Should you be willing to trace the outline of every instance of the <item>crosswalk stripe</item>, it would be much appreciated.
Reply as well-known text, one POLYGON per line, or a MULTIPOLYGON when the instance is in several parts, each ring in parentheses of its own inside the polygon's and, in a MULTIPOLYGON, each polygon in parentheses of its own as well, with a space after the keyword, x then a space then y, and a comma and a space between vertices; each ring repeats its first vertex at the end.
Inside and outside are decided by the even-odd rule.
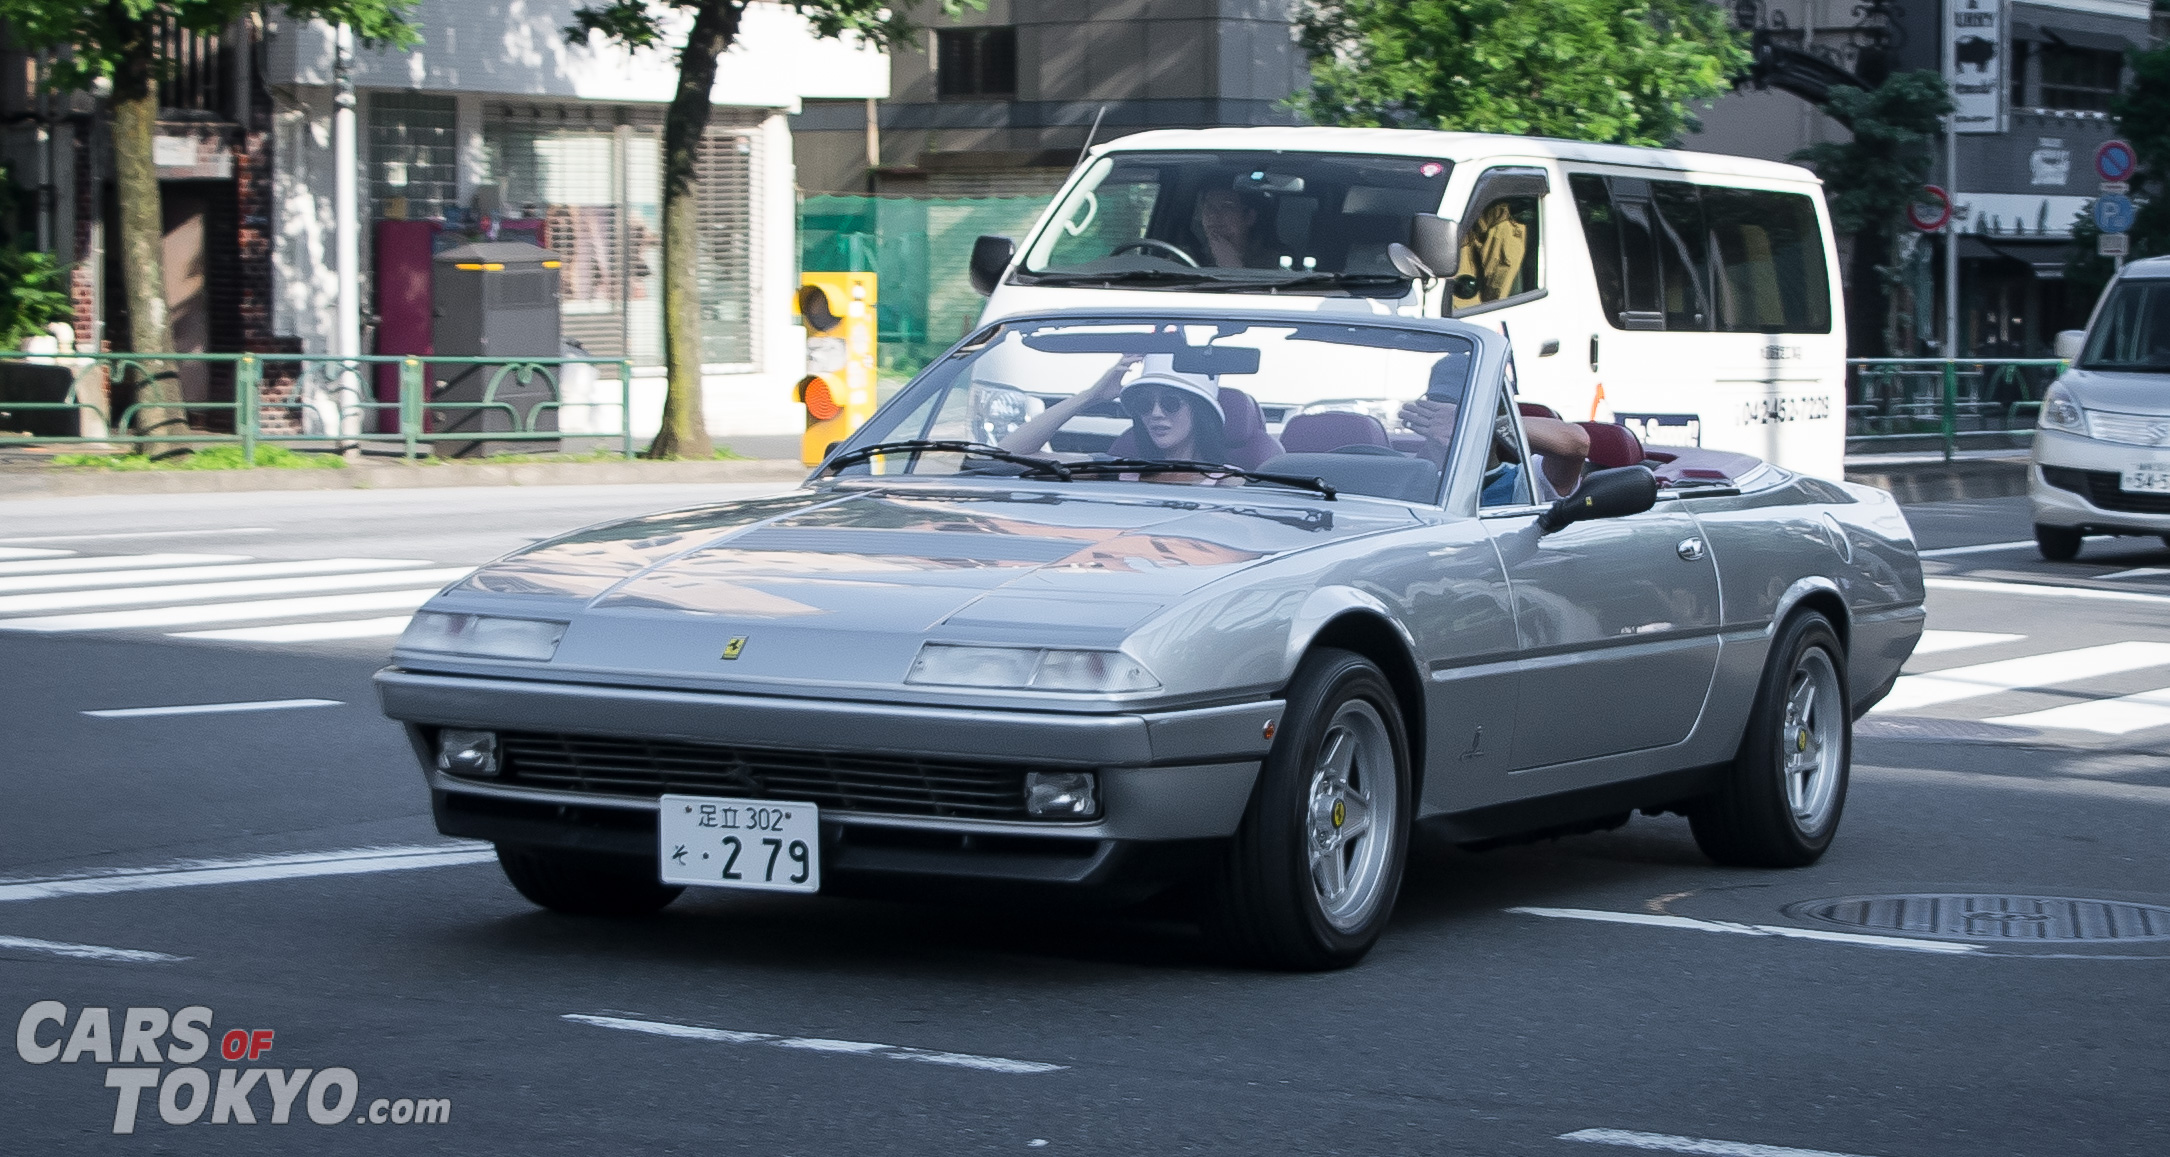
POLYGON ((65 550, 0 547, 0 559, 28 559, 47 558, 71 555, 73 551, 65 550))
POLYGON ((202 640, 241 642, 280 643, 331 641, 399 636, 404 631, 412 616, 403 614, 389 617, 354 620, 344 620, 172 633, 167 637, 202 640))
MULTIPOLYGON (((38 561, 0 562, 0 576, 56 574, 81 572, 250 562, 251 556, 171 553, 145 555, 76 557, 38 561)), ((74 552, 38 552, 48 554, 70 554, 74 552)))
POLYGON ((1917 656, 2003 643, 2024 639, 2025 635, 1964 631, 1924 630, 1913 652, 1917 656))
POLYGON ((1877 714, 1901 713, 1940 704, 2024 688, 2046 687, 2071 681, 2170 664, 2170 643, 2121 642, 1900 677, 1890 694, 1871 711, 1877 714))
POLYGON ((2170 724, 2170 688, 2162 688, 2129 695, 2067 704, 2043 710, 1993 718, 1985 722, 2026 727, 2091 731, 2111 735, 2122 735, 2170 724))
POLYGON ((354 574, 323 575, 213 583, 188 584, 171 587, 140 587, 117 590, 54 592, 0 596, 0 614, 110 607, 158 603, 190 602, 272 595, 289 595, 398 585, 443 584, 470 574, 472 567, 443 568, 354 574))
POLYGON ((437 585, 426 589, 188 605, 143 609, 0 619, 0 630, 59 632, 156 628, 380 611, 414 610, 437 593, 437 585))
POLYGON ((0 578, 0 593, 132 586, 138 584, 182 584, 220 580, 426 567, 431 564, 426 560, 335 558, 207 566, 162 568, 149 570, 119 570, 0 578))

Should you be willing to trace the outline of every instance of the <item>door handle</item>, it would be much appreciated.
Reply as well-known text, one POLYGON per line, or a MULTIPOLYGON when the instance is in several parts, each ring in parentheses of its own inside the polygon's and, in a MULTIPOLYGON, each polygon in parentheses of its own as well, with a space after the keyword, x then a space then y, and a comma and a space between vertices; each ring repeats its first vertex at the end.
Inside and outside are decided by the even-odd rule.
POLYGON ((1558 339, 1546 339, 1541 344, 1538 355, 1540 357, 1547 357, 1556 355, 1560 350, 1560 343, 1558 339))
POLYGON ((1682 560, 1695 561, 1704 557, 1705 549, 1703 541, 1698 537, 1689 537, 1681 541, 1675 551, 1682 560))
POLYGON ((1594 334, 1590 337, 1589 346, 1589 362, 1591 371, 1596 373, 1599 369, 1599 336, 1594 334))

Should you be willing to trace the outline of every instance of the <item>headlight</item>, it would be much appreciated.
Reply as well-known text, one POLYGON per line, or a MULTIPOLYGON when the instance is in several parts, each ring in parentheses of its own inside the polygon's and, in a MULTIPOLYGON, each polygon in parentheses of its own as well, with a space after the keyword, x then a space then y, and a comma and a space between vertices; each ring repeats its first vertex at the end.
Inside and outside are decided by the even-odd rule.
POLYGON ((400 648, 479 657, 544 661, 551 658, 568 624, 564 622, 424 611, 415 614, 399 643, 400 648))
POLYGON ((2068 389, 2060 383, 2051 385, 2044 395, 2039 416, 2039 425, 2044 428, 2060 430, 2086 436, 2088 432, 2085 412, 2073 397, 2068 389))
POLYGON ((1055 691, 1110 692, 1156 689, 1160 684, 1138 661, 1119 651, 1026 648, 937 644, 924 644, 907 677, 907 683, 960 686, 997 687, 1055 691))

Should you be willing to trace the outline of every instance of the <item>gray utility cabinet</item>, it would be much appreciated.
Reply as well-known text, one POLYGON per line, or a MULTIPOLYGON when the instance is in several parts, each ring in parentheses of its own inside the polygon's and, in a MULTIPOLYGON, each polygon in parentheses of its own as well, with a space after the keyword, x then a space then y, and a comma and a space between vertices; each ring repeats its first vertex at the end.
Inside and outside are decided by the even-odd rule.
MULTIPOLYGON (((560 259, 556 252, 523 242, 479 242, 440 252, 434 258, 432 352, 440 356, 555 358, 561 356, 559 295, 560 259)), ((496 366, 434 365, 430 426, 434 432, 490 434, 525 429, 557 431, 558 411, 554 408, 534 413, 538 403, 559 401, 552 373, 534 372, 525 382, 496 366), (477 403, 509 404, 511 412, 477 403)), ((466 456, 558 450, 557 439, 517 440, 437 441, 432 444, 438 456, 466 456)))

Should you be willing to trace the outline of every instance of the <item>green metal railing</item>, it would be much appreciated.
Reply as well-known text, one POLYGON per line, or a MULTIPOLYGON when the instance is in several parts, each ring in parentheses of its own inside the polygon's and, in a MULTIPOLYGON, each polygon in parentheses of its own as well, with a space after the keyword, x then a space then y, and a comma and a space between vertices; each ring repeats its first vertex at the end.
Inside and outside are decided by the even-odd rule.
POLYGON ((1953 460, 1963 441, 1998 441, 2015 446, 2031 442, 2042 393, 2068 363, 2058 359, 1990 358, 1964 359, 1912 358, 1849 358, 1848 367, 1847 445, 1849 450, 1904 443, 1938 446, 1945 461, 1953 460))
POLYGON ((43 401, 0 400, 0 413, 20 420, 42 413, 93 414, 111 433, 51 435, 0 432, 0 445, 239 445, 245 462, 254 466, 259 444, 353 447, 363 443, 398 443, 402 458, 414 459, 439 442, 539 442, 566 439, 615 439, 624 458, 635 454, 632 426, 632 363, 625 359, 225 353, 123 353, 33 354, 0 350, 0 361, 64 367, 74 371, 62 398, 43 401), (111 395, 112 384, 174 378, 182 362, 230 367, 232 401, 166 401, 136 400, 114 415, 94 398, 111 395), (429 375, 466 367, 492 368, 478 401, 432 399, 429 375), (610 384, 601 367, 615 367, 616 400, 565 400, 568 367, 597 366, 596 388, 610 384), (506 381, 529 386, 539 374, 550 384, 549 398, 524 407, 497 398, 506 381), (505 429, 440 429, 446 419, 497 411, 506 416, 505 429), (269 401, 262 396, 269 368, 294 365, 291 396, 269 401), (374 378, 380 366, 396 367, 398 393, 395 401, 377 401, 374 378), (232 433, 210 432, 192 427, 186 419, 195 414, 230 414, 232 433), (581 430, 539 429, 542 418, 587 410, 581 430), (266 413, 289 412, 288 429, 264 429, 266 413), (370 429, 386 414, 395 417, 396 431, 370 429), (616 418, 609 429, 592 420, 614 410, 616 418))

